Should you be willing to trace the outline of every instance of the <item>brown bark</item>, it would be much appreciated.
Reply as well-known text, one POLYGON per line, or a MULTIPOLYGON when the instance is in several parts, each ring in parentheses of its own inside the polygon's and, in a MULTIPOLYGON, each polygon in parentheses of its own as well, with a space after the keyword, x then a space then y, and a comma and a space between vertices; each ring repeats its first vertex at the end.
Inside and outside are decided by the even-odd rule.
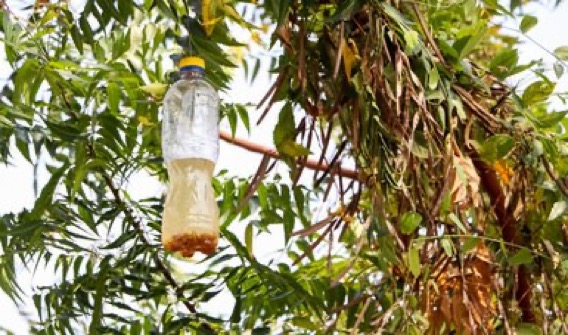
MULTIPOLYGON (((488 194, 505 242, 509 244, 518 245, 522 244, 521 237, 519 233, 519 221, 514 217, 512 209, 514 206, 507 207, 505 200, 505 195, 496 172, 489 165, 482 161, 478 154, 473 151, 469 154, 479 174, 482 185, 488 194)), ((515 292, 515 298, 521 311, 523 322, 534 323, 536 318, 531 305, 532 295, 532 289, 531 274, 526 265, 519 265, 516 278, 517 288, 515 292)))
MULTIPOLYGON (((242 138, 234 137, 228 132, 220 131, 220 138, 225 141, 250 151, 266 155, 269 157, 276 159, 282 159, 276 149, 269 147, 243 139, 242 138)), ((323 161, 321 163, 314 159, 308 159, 306 160, 297 160, 296 163, 312 170, 319 171, 328 171, 332 170, 337 175, 348 178, 357 180, 361 178, 357 171, 340 167, 331 166, 323 161)))

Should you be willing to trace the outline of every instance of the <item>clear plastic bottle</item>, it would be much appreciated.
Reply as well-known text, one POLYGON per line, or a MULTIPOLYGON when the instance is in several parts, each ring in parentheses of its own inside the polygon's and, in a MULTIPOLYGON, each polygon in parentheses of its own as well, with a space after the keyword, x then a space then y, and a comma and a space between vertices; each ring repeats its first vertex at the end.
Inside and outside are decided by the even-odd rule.
POLYGON ((173 252, 180 252, 183 257, 191 257, 197 251, 208 255, 214 253, 217 247, 219 232, 219 213, 211 183, 213 171, 219 152, 219 132, 218 125, 219 98, 217 92, 203 77, 205 65, 203 59, 196 57, 185 57, 179 63, 181 79, 171 86, 164 98, 164 110, 162 128, 162 147, 164 160, 169 174, 169 180, 162 222, 162 242, 166 250, 173 252))

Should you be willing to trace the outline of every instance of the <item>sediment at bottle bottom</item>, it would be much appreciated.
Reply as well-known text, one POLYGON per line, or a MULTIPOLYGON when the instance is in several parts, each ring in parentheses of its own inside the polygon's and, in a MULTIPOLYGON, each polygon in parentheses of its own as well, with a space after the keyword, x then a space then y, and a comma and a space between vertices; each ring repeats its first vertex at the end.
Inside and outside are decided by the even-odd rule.
POLYGON ((194 253, 198 251, 204 254, 209 255, 213 254, 216 250, 218 242, 218 234, 211 234, 203 233, 201 234, 181 234, 175 235, 167 240, 164 244, 164 248, 168 251, 175 253, 178 252, 184 257, 192 257, 194 253))

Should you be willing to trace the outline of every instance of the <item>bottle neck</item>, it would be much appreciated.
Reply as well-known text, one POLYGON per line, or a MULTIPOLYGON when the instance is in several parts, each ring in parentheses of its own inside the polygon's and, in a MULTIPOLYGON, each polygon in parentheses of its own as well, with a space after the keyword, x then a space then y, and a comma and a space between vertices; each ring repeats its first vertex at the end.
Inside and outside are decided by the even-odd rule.
POLYGON ((180 73, 180 78, 182 79, 186 79, 203 78, 204 74, 204 71, 202 70, 181 70, 180 73))

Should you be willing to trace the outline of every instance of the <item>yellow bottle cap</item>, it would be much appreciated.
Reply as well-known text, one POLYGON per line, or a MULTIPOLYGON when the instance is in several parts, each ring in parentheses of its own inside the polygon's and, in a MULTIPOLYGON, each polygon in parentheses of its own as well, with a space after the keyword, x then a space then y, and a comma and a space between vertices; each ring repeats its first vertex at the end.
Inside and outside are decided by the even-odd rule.
POLYGON ((192 66, 198 67, 204 69, 205 69, 205 63, 204 59, 194 56, 190 56, 192 57, 185 57, 180 60, 178 65, 180 69, 181 68, 192 66))

